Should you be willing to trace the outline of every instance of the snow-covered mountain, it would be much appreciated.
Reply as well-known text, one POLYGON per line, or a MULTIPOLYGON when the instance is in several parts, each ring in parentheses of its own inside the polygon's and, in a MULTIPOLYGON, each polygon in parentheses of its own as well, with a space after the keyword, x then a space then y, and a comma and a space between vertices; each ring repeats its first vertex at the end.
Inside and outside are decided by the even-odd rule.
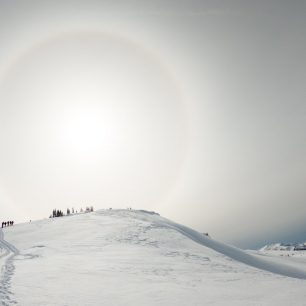
POLYGON ((205 235, 161 217, 153 212, 122 210, 102 210, 96 212, 38 221, 6 228, 1 233, 0 240, 1 254, 0 263, 1 267, 0 296, 1 305, 43 306, 54 305, 66 306, 117 305, 238 305, 287 305, 292 302, 298 305, 305 305, 306 266, 305 258, 282 258, 269 256, 260 252, 246 252, 237 248, 218 242, 205 235))
POLYGON ((275 243, 266 245, 259 250, 261 251, 303 251, 305 250, 306 252, 306 242, 304 243, 275 243))

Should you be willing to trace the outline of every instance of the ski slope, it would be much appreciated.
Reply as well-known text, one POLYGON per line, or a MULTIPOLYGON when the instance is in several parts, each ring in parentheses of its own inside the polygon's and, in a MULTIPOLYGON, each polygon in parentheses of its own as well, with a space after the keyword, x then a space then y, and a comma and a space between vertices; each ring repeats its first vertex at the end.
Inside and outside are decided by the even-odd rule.
POLYGON ((286 305, 293 303, 306 306, 306 274, 305 261, 277 258, 260 253, 248 252, 216 241, 185 226, 173 222, 153 213, 142 211, 116 210, 102 210, 97 212, 37 221, 3 229, 4 235, 0 235, 0 262, 1 266, 0 299, 3 306, 10 305, 34 306, 39 305, 69 305, 73 306, 108 305, 266 305, 286 305))

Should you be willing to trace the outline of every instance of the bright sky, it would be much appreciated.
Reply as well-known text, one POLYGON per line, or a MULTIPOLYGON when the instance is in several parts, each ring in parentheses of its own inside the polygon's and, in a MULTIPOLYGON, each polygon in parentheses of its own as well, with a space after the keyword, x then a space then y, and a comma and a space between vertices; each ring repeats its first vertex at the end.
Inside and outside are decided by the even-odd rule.
POLYGON ((0 200, 1 218, 19 221, 47 217, 54 208, 81 207, 92 205, 96 208, 123 208, 128 207, 155 210, 164 216, 204 232, 208 232, 215 238, 242 246, 255 246, 267 241, 306 240, 306 138, 306 35, 306 2, 302 1, 142 1, 0 1, 0 200))

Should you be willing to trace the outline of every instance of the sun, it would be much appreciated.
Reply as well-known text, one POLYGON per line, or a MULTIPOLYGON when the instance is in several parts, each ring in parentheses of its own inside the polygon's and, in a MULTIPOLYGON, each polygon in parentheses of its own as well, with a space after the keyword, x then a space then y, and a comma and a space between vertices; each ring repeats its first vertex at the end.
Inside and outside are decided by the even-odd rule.
POLYGON ((118 203, 125 201, 156 203, 165 197, 177 179, 186 149, 186 118, 183 100, 175 80, 161 61, 141 46, 120 37, 103 33, 76 33, 53 38, 35 46, 14 63, 1 85, 1 113, 1 124, 6 133, 3 144, 6 148, 3 159, 7 161, 2 170, 2 174, 11 178, 6 180, 8 185, 21 187, 16 192, 26 202, 28 194, 35 194, 38 187, 45 191, 43 198, 51 199, 55 191, 71 202, 78 201, 83 198, 96 200, 101 199, 118 203))
POLYGON ((86 107, 86 105, 71 107, 61 111, 58 115, 57 137, 68 156, 80 160, 96 159, 102 155, 106 156, 107 154, 119 149, 122 135, 120 135, 120 122, 116 116, 116 115, 96 105, 95 107, 86 107))

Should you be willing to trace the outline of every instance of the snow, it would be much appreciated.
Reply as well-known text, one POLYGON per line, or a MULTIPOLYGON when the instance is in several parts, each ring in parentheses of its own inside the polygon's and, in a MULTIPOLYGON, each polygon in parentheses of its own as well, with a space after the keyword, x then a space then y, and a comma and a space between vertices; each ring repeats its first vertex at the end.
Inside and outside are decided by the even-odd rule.
POLYGON ((306 251, 306 243, 292 243, 288 244, 278 243, 272 243, 274 244, 270 244, 266 245, 259 250, 262 251, 293 251, 297 250, 306 251))
POLYGON ((288 250, 294 250, 294 245, 284 245, 280 243, 272 243, 274 244, 270 244, 266 245, 259 250, 262 251, 270 251, 279 250, 283 251, 288 250))
POLYGON ((1 249, 0 262, 1 273, 0 286, 0 293, 1 301, 2 305, 6 305, 5 299, 8 302, 13 303, 17 303, 15 300, 10 298, 11 291, 10 293, 11 277, 13 276, 15 267, 13 261, 14 257, 19 254, 19 251, 12 245, 4 240, 4 236, 2 230, 0 233, 0 245, 1 249))
POLYGON ((189 228, 166 219, 152 212, 127 210, 102 210, 96 212, 43 220, 17 225, 3 229, 4 237, 0 235, 0 260, 1 270, 0 297, 1 305, 20 305, 24 306, 59 305, 83 306, 98 305, 266 305, 287 305, 293 303, 306 306, 306 280, 305 256, 285 256, 272 255, 268 252, 247 252, 216 241, 189 228))

